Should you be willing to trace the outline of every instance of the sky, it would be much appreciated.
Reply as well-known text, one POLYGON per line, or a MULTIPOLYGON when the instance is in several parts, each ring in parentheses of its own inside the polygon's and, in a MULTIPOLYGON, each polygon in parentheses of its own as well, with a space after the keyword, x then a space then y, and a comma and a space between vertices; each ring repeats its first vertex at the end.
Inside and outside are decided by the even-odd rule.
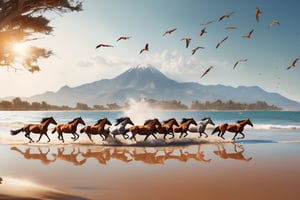
POLYGON ((267 91, 278 93, 292 100, 300 101, 300 61, 292 69, 286 69, 296 58, 300 57, 300 14, 299 10, 300 4, 299 0, 253 0, 249 1, 235 0, 130 0, 84 0, 83 5, 83 11, 59 15, 55 13, 48 13, 47 15, 51 21, 50 25, 54 27, 53 33, 48 36, 43 36, 39 39, 25 45, 35 45, 53 50, 55 55, 47 59, 40 60, 41 71, 34 73, 23 70, 0 68, 0 97, 13 96, 26 97, 50 91, 55 92, 65 85, 73 87, 103 79, 111 79, 132 67, 142 64, 150 64, 154 66, 168 77, 179 82, 195 82, 205 85, 215 85, 219 84, 236 87, 241 86, 258 86, 267 91), (262 12, 258 23, 255 16, 256 7, 259 7, 262 12), (192 39, 188 48, 185 47, 184 36, 192 39), (218 21, 221 16, 231 12, 235 12, 228 18, 218 21), (241 37, 254 28, 250 39, 241 37), (164 31, 177 28, 172 34, 163 36, 164 31), (192 50, 197 46, 205 47, 192 55, 192 50), (94 48, 101 43, 115 46, 109 47, 94 48), (131 36, 128 40, 115 41, 121 36, 131 36), (269 25, 274 19, 278 19, 281 25, 269 25), (209 66, 214 66, 205 76, 200 77, 209 66), (147 42, 149 46, 149 51, 140 52, 147 42), (217 43, 227 36, 229 38, 216 48, 217 43), (233 69, 235 62, 241 59, 248 60, 240 63, 233 69), (205 27, 207 33, 200 37, 199 32, 205 27), (226 26, 236 26, 234 30, 226 30, 226 26), (211 20, 215 21, 205 26, 201 25, 211 20))

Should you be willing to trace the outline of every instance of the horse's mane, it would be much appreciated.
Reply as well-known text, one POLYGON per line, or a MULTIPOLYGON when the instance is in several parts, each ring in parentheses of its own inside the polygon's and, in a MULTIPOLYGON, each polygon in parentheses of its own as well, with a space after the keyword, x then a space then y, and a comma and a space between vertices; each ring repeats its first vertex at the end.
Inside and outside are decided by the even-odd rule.
POLYGON ((107 118, 101 118, 103 119, 99 119, 94 125, 96 125, 100 124, 103 120, 107 120, 107 118))
POLYGON ((144 124, 145 125, 154 120, 156 119, 149 119, 145 121, 144 124))
POLYGON ((48 120, 54 117, 45 117, 44 119, 43 117, 40 123, 43 123, 48 120))
POLYGON ((245 120, 238 120, 237 123, 240 123, 246 121, 248 119, 243 119, 245 120))
POLYGON ((74 122, 76 120, 80 118, 81 117, 76 117, 78 118, 75 118, 71 121, 67 123, 70 124, 74 122))
POLYGON ((115 126, 119 125, 120 123, 127 119, 129 119, 129 117, 122 117, 117 119, 116 118, 116 122, 115 126))
POLYGON ((209 119, 209 117, 205 117, 200 120, 203 121, 209 119))
POLYGON ((191 118, 182 118, 181 124, 187 122, 187 121, 193 119, 191 118))
POLYGON ((166 124, 170 122, 171 120, 175 120, 175 118, 171 118, 162 122, 165 124, 166 124))

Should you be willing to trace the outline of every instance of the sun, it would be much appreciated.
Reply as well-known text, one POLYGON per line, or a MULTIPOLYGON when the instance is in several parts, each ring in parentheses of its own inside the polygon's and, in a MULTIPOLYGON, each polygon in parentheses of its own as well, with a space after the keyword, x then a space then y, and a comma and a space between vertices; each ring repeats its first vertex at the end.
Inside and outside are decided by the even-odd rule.
POLYGON ((27 54, 28 46, 24 43, 15 43, 12 48, 14 52, 18 55, 25 56, 27 54))

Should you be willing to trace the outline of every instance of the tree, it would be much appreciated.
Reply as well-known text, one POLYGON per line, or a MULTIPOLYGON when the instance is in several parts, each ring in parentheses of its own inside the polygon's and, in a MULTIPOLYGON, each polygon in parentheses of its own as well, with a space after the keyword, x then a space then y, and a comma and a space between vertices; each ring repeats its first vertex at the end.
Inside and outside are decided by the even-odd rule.
POLYGON ((80 11, 82 10, 82 4, 81 0, 1 0, 0 3, 0 66, 9 67, 16 69, 18 64, 20 64, 26 69, 31 72, 39 71, 40 69, 38 62, 40 58, 47 58, 54 54, 52 51, 41 47, 29 46, 26 53, 20 53, 16 51, 14 47, 18 44, 26 43, 39 38, 35 37, 39 34, 49 35, 54 30, 49 24, 49 19, 42 15, 49 11, 53 11, 59 14, 62 14, 67 12, 80 11))

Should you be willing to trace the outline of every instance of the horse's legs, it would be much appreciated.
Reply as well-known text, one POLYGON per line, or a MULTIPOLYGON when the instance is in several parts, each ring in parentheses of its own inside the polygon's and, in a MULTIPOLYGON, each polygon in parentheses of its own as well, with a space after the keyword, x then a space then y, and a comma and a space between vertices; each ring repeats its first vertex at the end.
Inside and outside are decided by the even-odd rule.
POLYGON ((50 141, 50 139, 47 133, 44 134, 47 136, 48 140, 49 143, 50 141))
POLYGON ((147 135, 144 140, 145 142, 146 140, 150 135, 147 135))
POLYGON ((184 136, 185 138, 188 134, 186 131, 184 136))
POLYGON ((153 135, 153 136, 156 140, 157 138, 154 133, 150 134, 153 135))
POLYGON ((223 139, 225 140, 224 136, 225 132, 224 130, 223 132, 221 132, 219 136, 223 139))
POLYGON ((30 132, 27 132, 26 130, 25 137, 27 138, 31 141, 29 142, 32 143, 34 142, 30 136, 30 132))
POLYGON ((124 139, 128 139, 129 136, 125 133, 124 132, 123 137, 124 139), (126 136, 126 137, 125 138, 125 136, 126 136))
POLYGON ((91 137, 91 134, 87 133, 88 137, 89 137, 90 141, 94 142, 91 137))
POLYGON ((169 133, 172 135, 169 139, 173 139, 175 136, 174 132, 169 133))
POLYGON ((76 141, 79 137, 79 135, 75 132, 71 134, 75 135, 74 136, 74 139, 72 140, 76 141))
POLYGON ((245 134, 241 132, 238 132, 243 136, 241 137, 236 138, 238 139, 243 139, 245 136, 245 134))

